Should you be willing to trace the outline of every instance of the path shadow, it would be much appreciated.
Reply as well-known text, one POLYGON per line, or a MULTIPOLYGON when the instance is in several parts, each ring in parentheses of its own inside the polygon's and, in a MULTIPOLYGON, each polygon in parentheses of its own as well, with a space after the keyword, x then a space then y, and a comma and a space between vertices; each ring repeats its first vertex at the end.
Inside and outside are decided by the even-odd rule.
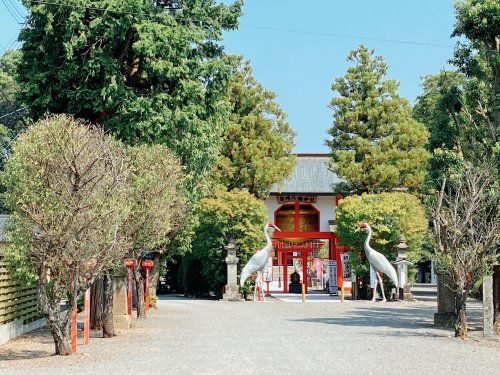
POLYGON ((0 361, 24 360, 50 357, 54 355, 54 342, 48 328, 46 327, 40 328, 25 334, 0 347, 0 361), (31 349, 23 349, 27 347, 31 349))
POLYGON ((0 350, 0 361, 28 360, 43 358, 50 357, 54 355, 54 353, 43 350, 0 350))
POLYGON ((352 310, 343 311, 342 315, 333 317, 325 317, 298 319, 290 319, 290 321, 345 326, 368 327, 388 328, 392 330, 366 333, 369 334, 375 334, 383 336, 422 336, 445 337, 445 330, 439 327, 434 326, 433 321, 434 307, 426 306, 415 306, 407 308, 397 308, 385 307, 383 308, 374 306, 372 307, 357 307, 352 310))

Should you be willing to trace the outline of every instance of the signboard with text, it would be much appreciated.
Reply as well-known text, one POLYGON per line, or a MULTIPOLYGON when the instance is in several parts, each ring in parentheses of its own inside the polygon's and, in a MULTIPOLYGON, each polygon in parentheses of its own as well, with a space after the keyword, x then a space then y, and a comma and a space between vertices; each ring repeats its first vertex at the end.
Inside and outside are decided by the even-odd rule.
POLYGON ((337 274, 337 261, 335 260, 329 260, 328 263, 328 273, 329 279, 328 277, 329 283, 329 293, 334 295, 338 295, 337 274))

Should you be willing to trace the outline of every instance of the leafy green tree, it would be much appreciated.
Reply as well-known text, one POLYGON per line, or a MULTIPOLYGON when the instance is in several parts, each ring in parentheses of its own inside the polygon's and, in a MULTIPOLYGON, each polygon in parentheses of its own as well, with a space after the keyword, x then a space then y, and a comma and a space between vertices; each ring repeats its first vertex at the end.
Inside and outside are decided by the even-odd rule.
POLYGON ((131 207, 131 213, 124 225, 124 230, 132 244, 131 257, 138 258, 138 265, 134 271, 138 301, 137 305, 139 316, 145 318, 144 299, 144 276, 141 271, 140 262, 151 254, 155 262, 155 267, 152 273, 152 283, 153 295, 155 295, 159 268, 160 256, 166 249, 167 245, 184 218, 186 208, 182 191, 184 178, 179 160, 172 153, 166 146, 160 145, 147 146, 142 145, 129 148, 130 162, 128 197, 131 207))
POLYGON ((24 2, 30 14, 20 36, 23 54, 18 76, 22 87, 22 99, 29 104, 33 116, 36 120, 46 113, 70 113, 95 123, 102 124, 127 144, 148 143, 162 143, 172 149, 186 167, 191 186, 190 194, 197 195, 196 187, 216 159, 229 110, 226 95, 226 85, 234 66, 234 58, 225 55, 220 44, 223 31, 236 27, 243 3, 239 0, 230 5, 224 5, 212 0, 187 0, 170 2, 172 7, 157 6, 156 2, 140 0, 67 0, 63 5, 56 2, 24 2))
POLYGON ((431 155, 427 169, 427 188, 432 189, 440 189, 444 176, 458 172, 462 165, 464 155, 471 155, 471 147, 475 144, 474 140, 476 136, 471 130, 463 125, 467 123, 462 110, 468 99, 464 92, 467 84, 467 79, 462 73, 455 71, 443 71, 438 74, 425 76, 422 85, 423 91, 414 107, 413 115, 416 120, 426 125, 429 131, 429 139, 427 147, 431 155))
POLYGON ((276 97, 275 93, 264 88, 253 76, 249 61, 239 63, 239 67, 229 83, 228 98, 231 105, 231 112, 229 118, 229 125, 225 132, 220 156, 216 164, 213 175, 214 179, 229 190, 245 188, 257 197, 263 197, 273 184, 280 182, 292 171, 296 159, 291 154, 294 144, 295 134, 286 120, 286 114, 275 101, 276 97))
POLYGON ((349 67, 345 76, 337 78, 332 85, 335 95, 329 104, 333 111, 334 123, 329 133, 332 137, 327 143, 332 151, 333 163, 333 170, 347 182, 342 186, 343 190, 358 192, 376 192, 400 188, 416 189, 421 186, 425 176, 425 171, 428 154, 424 147, 427 141, 428 133, 425 126, 413 119, 408 101, 397 94, 398 82, 386 77, 388 67, 382 56, 374 56, 374 52, 362 45, 357 49, 350 52, 346 59, 354 65, 349 67))
POLYGON ((70 324, 72 311, 77 307, 77 301, 97 276, 120 261, 129 249, 128 240, 120 233, 120 227, 129 213, 129 208, 124 193, 127 173, 125 151, 121 144, 105 134, 102 129, 92 127, 65 115, 57 115, 40 121, 21 134, 14 143, 12 155, 5 165, 1 178, 6 188, 4 197, 11 214, 6 236, 10 246, 5 256, 15 272, 34 277, 38 280, 41 309, 46 318, 54 340, 56 354, 63 355, 71 354, 69 339, 70 324), (60 310, 61 300, 68 298, 68 308, 65 312, 60 310))
POLYGON ((369 223, 373 230, 372 244, 374 248, 382 253, 389 259, 395 260, 394 246, 398 243, 400 236, 404 236, 409 247, 408 253, 410 260, 415 262, 420 260, 422 256, 422 246, 426 237, 428 224, 424 209, 418 198, 411 194, 404 192, 384 192, 377 194, 365 193, 359 196, 355 195, 349 196, 341 200, 337 208, 338 226, 337 232, 343 245, 347 245, 353 249, 350 255, 350 262, 358 275, 367 277, 369 270, 363 249, 363 243, 366 237, 366 233, 358 230, 360 223, 364 222, 369 223))
POLYGON ((224 245, 228 243, 230 238, 234 238, 236 243, 239 247, 238 254, 240 266, 244 265, 253 254, 264 245, 262 231, 264 224, 267 219, 267 213, 264 203, 247 192, 235 189, 229 192, 222 190, 217 192, 214 197, 201 199, 198 209, 199 225, 193 243, 193 252, 184 259, 185 293, 190 294, 209 294, 221 296, 223 287, 226 283, 226 270, 224 245), (197 283, 188 282, 191 277, 197 277, 197 283))
POLYGON ((452 62, 470 79, 476 93, 481 93, 486 96, 485 100, 478 101, 473 111, 469 113, 471 122, 475 122, 484 129, 484 135, 488 141, 487 151, 491 151, 498 139, 500 127, 500 4, 497 0, 460 0, 455 3, 456 15, 456 24, 452 35, 466 39, 458 43, 452 62))
POLYGON ((23 110, 24 107, 18 98, 20 90, 18 82, 17 69, 21 59, 22 53, 18 50, 14 50, 8 49, 0 58, 0 124, 8 128, 14 134, 27 127, 27 121, 24 117, 27 111, 23 110))

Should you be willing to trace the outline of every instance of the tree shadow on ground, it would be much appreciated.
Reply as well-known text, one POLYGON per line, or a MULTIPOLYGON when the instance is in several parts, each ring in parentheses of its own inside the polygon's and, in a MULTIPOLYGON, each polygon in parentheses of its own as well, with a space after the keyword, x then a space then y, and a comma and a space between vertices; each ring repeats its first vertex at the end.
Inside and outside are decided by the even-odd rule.
MULTIPOLYGON (((436 327, 433 322, 433 318, 436 308, 432 306, 414 306, 406 308, 390 307, 374 307, 358 307, 352 310, 343 311, 341 316, 295 319, 291 319, 288 321, 297 322, 303 322, 344 326, 390 328, 392 330, 366 333, 369 334, 378 334, 382 336, 420 336, 443 337, 449 336, 449 333, 454 330, 451 328, 447 329, 440 327, 436 327)), ((469 332, 477 331, 483 328, 477 324, 477 319, 470 319, 469 332)))
POLYGON ((5 361, 22 360, 42 358, 49 357, 54 355, 54 342, 48 328, 47 327, 43 327, 30 332, 19 337, 3 345, 0 349, 0 361, 5 361), (27 347, 31 349, 23 349, 27 347))
MULTIPOLYGON (((0 348, 0 361, 4 361, 27 360, 45 358, 54 356, 54 342, 50 331, 47 327, 43 327, 25 334, 7 343, 0 348), (28 347, 31 349, 24 349, 28 347)), ((101 330, 90 330, 90 340, 100 339, 104 339, 101 330)), ((80 329, 78 332, 78 352, 83 345, 82 340, 83 333, 80 329)))

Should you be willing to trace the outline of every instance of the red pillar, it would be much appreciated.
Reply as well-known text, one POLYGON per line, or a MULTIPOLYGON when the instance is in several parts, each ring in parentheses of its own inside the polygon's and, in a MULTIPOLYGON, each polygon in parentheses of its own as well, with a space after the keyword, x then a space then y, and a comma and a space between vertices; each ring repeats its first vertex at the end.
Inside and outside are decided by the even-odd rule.
POLYGON ((150 307, 150 294, 149 290, 150 286, 150 269, 148 266, 146 269, 145 292, 145 303, 146 311, 149 311, 150 307))
POLYGON ((126 260, 125 261, 125 265, 128 269, 129 275, 128 280, 127 301, 127 313, 131 318, 132 316, 132 303, 133 281, 133 269, 137 264, 137 259, 128 259, 126 260))
POLYGON ((142 267, 146 269, 145 291, 145 310, 148 311, 150 307, 150 290, 149 292, 150 286, 150 272, 151 268, 155 265, 153 260, 143 260, 141 264, 142 267))
POLYGON ((288 262, 288 254, 286 250, 283 253, 283 287, 284 293, 288 293, 288 272, 287 268, 288 262))
POLYGON ((308 275, 307 258, 308 252, 303 250, 302 253, 302 259, 303 277, 303 281, 302 279, 305 288, 305 292, 307 295, 308 283, 308 275))
POLYGON ((85 345, 89 343, 90 323, 90 288, 89 288, 85 291, 84 304, 84 337, 83 342, 85 345))
POLYGON ((335 259, 337 262, 337 280, 339 291, 341 287, 342 289, 343 283, 343 269, 341 259, 341 247, 337 246, 336 245, 335 259))

